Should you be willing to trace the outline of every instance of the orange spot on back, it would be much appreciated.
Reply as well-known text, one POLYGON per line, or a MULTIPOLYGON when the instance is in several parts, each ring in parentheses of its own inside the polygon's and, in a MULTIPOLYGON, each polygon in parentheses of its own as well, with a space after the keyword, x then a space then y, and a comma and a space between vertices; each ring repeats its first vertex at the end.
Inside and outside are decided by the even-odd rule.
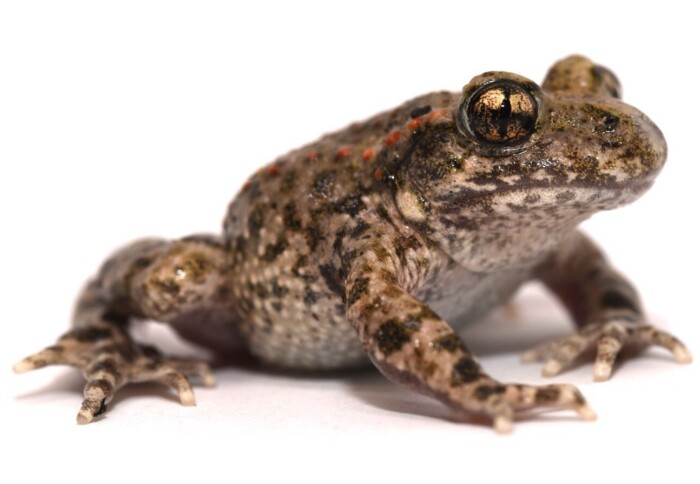
POLYGON ((269 176, 274 176, 278 174, 279 172, 279 168, 278 166, 273 164, 274 165, 269 166, 266 171, 269 176))
POLYGON ((383 175, 383 173, 381 169, 379 168, 377 168, 374 173, 374 176, 375 180, 379 181, 382 179, 383 175))
POLYGON ((402 135, 400 131, 396 130, 396 131, 391 132, 387 137, 385 141, 386 145, 389 146, 393 145, 395 143, 400 139, 401 135, 402 135))
POLYGON ((348 156, 352 153, 352 148, 347 146, 344 146, 339 149, 336 154, 336 158, 340 159, 344 158, 348 156))
POLYGON ((419 118, 412 119, 407 123, 407 127, 410 131, 414 131, 415 130, 423 123, 424 119, 423 117, 417 117, 419 118))
POLYGON ((312 150, 307 153, 307 159, 310 160, 314 160, 317 158, 318 154, 315 150, 312 150))
POLYGON ((367 161, 371 160, 374 155, 374 149, 372 148, 367 148, 362 152, 362 156, 363 160, 367 161))

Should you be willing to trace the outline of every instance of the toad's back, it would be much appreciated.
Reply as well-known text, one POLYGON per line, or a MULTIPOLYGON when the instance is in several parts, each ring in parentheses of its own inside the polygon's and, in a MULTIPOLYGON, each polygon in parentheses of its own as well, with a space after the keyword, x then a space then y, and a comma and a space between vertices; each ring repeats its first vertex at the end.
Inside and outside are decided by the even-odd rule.
MULTIPOLYGON (((380 223, 391 224, 391 199, 378 164, 378 157, 384 155, 383 149, 398 142, 421 123, 442 122, 449 118, 460 94, 441 92, 419 97, 395 109, 326 136, 279 159, 253 175, 229 207, 224 226, 225 243, 231 250, 233 261, 232 285, 243 334, 252 353, 269 362, 289 367, 334 368, 366 364, 368 360, 355 332, 346 320, 346 298, 344 282, 347 271, 342 259, 342 247, 347 240, 368 237, 368 225, 360 214, 369 209, 380 223)), ((393 240, 377 240, 387 253, 396 253, 393 240)), ((417 234, 408 239, 415 251, 424 245, 417 234)))

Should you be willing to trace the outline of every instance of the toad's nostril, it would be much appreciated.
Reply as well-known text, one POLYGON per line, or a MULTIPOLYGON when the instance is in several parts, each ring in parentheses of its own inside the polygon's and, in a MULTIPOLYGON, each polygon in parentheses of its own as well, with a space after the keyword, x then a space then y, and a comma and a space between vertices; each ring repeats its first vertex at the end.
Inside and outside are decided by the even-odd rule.
POLYGON ((604 126, 604 130, 607 132, 614 132, 617 127, 619 123, 619 119, 617 116, 611 115, 606 115, 603 121, 604 126))

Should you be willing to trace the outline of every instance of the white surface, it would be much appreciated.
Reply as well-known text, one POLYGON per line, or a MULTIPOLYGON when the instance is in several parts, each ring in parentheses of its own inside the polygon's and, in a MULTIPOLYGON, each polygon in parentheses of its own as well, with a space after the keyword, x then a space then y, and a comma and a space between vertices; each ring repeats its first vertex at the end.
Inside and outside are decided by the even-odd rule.
POLYGON ((622 365, 609 383, 592 384, 592 366, 582 366, 550 381, 539 378, 539 366, 518 363, 520 350, 551 335, 566 335, 569 325, 555 305, 538 291, 519 300, 516 318, 498 312, 488 323, 470 328, 467 338, 489 372, 507 381, 577 383, 600 416, 596 423, 582 422, 564 412, 519 422, 509 437, 498 436, 488 427, 454 423, 443 406, 394 386, 373 373, 322 378, 304 378, 233 369, 218 370, 219 389, 197 391, 197 408, 180 407, 169 393, 153 386, 131 387, 120 394, 106 418, 84 428, 74 424, 82 383, 74 369, 52 368, 19 377, 9 371, 13 362, 49 343, 67 327, 73 300, 83 282, 112 249, 140 235, 177 236, 199 231, 217 231, 228 200, 256 167, 321 134, 430 90, 457 89, 484 70, 509 69, 539 81, 554 60, 578 51, 612 68, 623 82, 625 99, 644 111, 663 129, 671 149, 668 165, 651 192, 631 207, 598 216, 584 226, 641 290, 652 321, 674 332, 699 354, 697 196, 698 192, 697 61, 698 29, 690 12, 667 2, 623 8, 612 2, 588 2, 574 7, 534 2, 421 2, 419 7, 358 2, 315 7, 300 1, 236 6, 235 2, 139 2, 3 2, 0 6, 0 202, 1 218, 0 433, 3 472, 25 483, 58 477, 121 483, 141 476, 178 481, 279 482, 297 478, 315 482, 450 478, 458 482, 589 480, 608 475, 693 481, 700 477, 693 449, 699 432, 698 363, 679 367, 661 350, 622 365))

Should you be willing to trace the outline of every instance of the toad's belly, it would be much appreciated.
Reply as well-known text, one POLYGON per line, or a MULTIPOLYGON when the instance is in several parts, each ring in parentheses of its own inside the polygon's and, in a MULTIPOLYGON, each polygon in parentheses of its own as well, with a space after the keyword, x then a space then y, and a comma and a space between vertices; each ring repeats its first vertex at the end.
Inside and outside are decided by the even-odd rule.
MULTIPOLYGON (((286 368, 316 370, 328 370, 357 367, 370 363, 356 332, 345 318, 345 306, 340 297, 334 296, 315 301, 313 305, 306 304, 303 298, 288 297, 278 301, 272 310, 253 310, 249 312, 243 326, 243 335, 252 354, 269 364, 286 368)), ((474 275, 461 271, 444 278, 416 294, 417 298, 425 302, 454 327, 458 328, 478 319, 491 309, 505 302, 530 275, 525 270, 486 275, 474 275)))

